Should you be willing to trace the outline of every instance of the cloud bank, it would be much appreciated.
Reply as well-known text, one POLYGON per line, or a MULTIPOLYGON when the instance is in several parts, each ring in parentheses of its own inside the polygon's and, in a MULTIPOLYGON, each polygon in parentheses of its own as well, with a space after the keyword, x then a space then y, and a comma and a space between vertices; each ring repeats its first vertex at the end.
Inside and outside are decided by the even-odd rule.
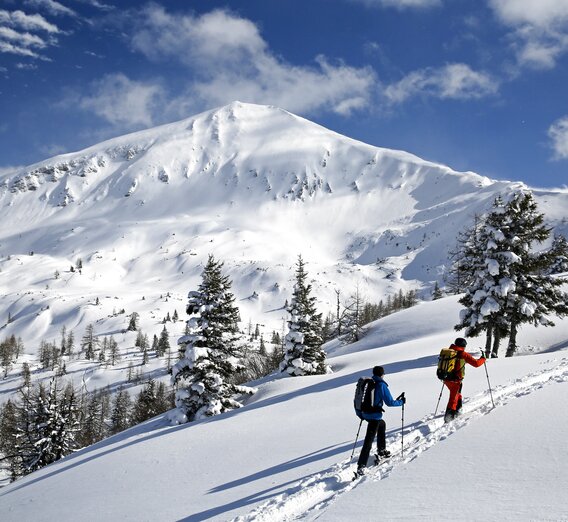
POLYGON ((437 68, 427 68, 412 72, 399 81, 385 88, 384 94, 391 103, 401 103, 415 96, 425 96, 446 99, 462 100, 480 98, 497 93, 499 83, 486 73, 473 71, 467 64, 457 63, 437 68))
POLYGON ((554 158, 558 160, 568 159, 568 116, 565 116, 554 123, 548 130, 548 135, 551 141, 551 145, 554 152, 554 158))
POLYGON ((511 29, 510 35, 519 65, 535 69, 551 69, 555 67, 560 56, 568 51, 568 0, 488 0, 490 6, 499 20, 511 29))

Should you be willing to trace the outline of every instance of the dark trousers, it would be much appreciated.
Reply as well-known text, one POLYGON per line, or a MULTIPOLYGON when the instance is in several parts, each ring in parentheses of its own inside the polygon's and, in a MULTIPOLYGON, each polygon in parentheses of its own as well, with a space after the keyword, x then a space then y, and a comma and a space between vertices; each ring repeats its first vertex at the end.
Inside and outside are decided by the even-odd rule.
POLYGON ((386 449, 386 425, 385 421, 381 419, 382 420, 372 420, 368 421, 366 434, 360 456, 358 460, 358 467, 366 466, 367 462, 375 437, 377 438, 377 452, 379 452, 386 449))

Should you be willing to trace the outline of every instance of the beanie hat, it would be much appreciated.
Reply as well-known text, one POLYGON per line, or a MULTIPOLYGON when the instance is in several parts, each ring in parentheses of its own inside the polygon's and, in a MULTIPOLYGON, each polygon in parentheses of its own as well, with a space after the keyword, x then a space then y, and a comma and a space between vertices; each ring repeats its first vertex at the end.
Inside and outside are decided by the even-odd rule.
POLYGON ((373 369, 373 375, 376 376, 381 377, 385 374, 384 369, 382 366, 375 366, 373 369))
POLYGON ((459 347, 466 347, 467 345, 467 341, 463 338, 456 338, 456 339, 453 344, 459 347))

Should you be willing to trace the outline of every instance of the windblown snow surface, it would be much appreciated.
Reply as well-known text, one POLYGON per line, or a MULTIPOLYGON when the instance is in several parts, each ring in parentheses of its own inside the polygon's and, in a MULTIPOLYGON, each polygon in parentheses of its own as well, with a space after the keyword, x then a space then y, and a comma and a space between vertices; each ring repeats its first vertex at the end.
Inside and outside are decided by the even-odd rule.
MULTIPOLYGON (((243 323, 261 324, 266 338, 287 319, 283 304, 291 296, 294 267, 298 254, 302 254, 322 311, 334 309, 337 289, 346 300, 359 283, 362 296, 372 303, 400 291, 415 288, 429 295, 435 281, 441 282, 448 267, 448 250, 454 246, 457 233, 490 207, 495 196, 516 189, 522 184, 492 180, 471 172, 457 172, 448 167, 423 160, 408 153, 371 146, 340 135, 276 107, 234 103, 181 121, 106 141, 82 151, 61 155, 0 177, 0 336, 20 335, 31 353, 41 340, 56 341, 63 325, 79 339, 89 323, 95 324, 95 335, 114 334, 123 351, 133 345, 123 331, 132 312, 139 312, 142 328, 150 337, 161 330, 160 319, 177 309, 182 320, 187 291, 195 289, 209 253, 225 262, 225 273, 232 279, 243 323), (80 258, 84 268, 79 272, 70 270, 80 258)), ((548 223, 560 232, 568 232, 565 220, 568 190, 535 191, 548 223)), ((168 325, 172 339, 182 334, 184 324, 168 325)))
MULTIPOLYGON (((434 415, 441 384, 435 377, 436 353, 456 337, 452 329, 460 309, 455 296, 417 306, 374 322, 361 342, 342 347, 333 342, 326 345, 333 374, 313 377, 281 378, 272 376, 257 384, 259 390, 241 410, 173 428, 161 416, 59 461, 0 490, 0 518, 4 521, 67 521, 76 520, 175 521, 228 520, 243 521, 324 520, 328 521, 403 520, 568 520, 568 506, 565 495, 568 484, 568 456, 565 447, 568 419, 566 405, 568 398, 568 321, 559 321, 555 328, 523 328, 520 334, 524 352, 513 358, 491 359, 486 365, 493 391, 491 397, 484 367, 466 369, 463 415, 447 426, 441 417, 448 394, 444 390, 438 413, 434 415), (401 408, 387 408, 387 443, 394 456, 357 480, 352 480, 361 443, 361 435, 353 459, 349 459, 359 423, 351 408, 355 381, 377 363, 386 367, 385 377, 394 396, 405 390, 408 399, 402 430, 401 408)), ((468 350, 476 352, 476 341, 470 341, 468 350)))

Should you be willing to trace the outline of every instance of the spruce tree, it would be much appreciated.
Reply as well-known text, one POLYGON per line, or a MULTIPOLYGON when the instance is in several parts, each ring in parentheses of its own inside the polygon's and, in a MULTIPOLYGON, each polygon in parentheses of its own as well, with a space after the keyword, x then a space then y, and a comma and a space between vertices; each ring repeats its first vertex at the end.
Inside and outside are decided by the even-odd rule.
POLYGON ((75 392, 70 385, 61 393, 56 379, 52 379, 48 391, 41 384, 34 390, 22 390, 20 402, 16 405, 17 413, 17 420, 14 453, 16 462, 13 467, 15 475, 25 475, 58 460, 73 451, 76 447, 76 434, 79 428, 78 419, 78 405, 75 392))
POLYGON ((549 230, 543 225, 544 216, 537 211, 536 204, 530 191, 519 191, 511 196, 507 203, 500 196, 495 199, 492 210, 482 218, 475 230, 475 250, 469 252, 467 262, 474 275, 473 281, 460 301, 466 308, 461 312, 458 330, 465 328, 465 336, 477 336, 482 330, 486 332, 486 355, 497 356, 500 339, 509 333, 509 341, 506 355, 511 356, 516 352, 518 328, 520 324, 530 322, 536 326, 540 325, 549 326, 553 324, 548 315, 552 313, 558 315, 565 315, 568 311, 565 294, 560 290, 561 281, 545 275, 550 264, 551 256, 547 253, 536 253, 532 251, 533 244, 543 242, 549 236, 549 230), (490 349, 492 335, 494 344, 490 349))
POLYGON ((545 272, 549 274, 555 274, 568 272, 568 241, 564 235, 556 234, 553 239, 552 245, 548 254, 550 257, 550 266, 545 272))
POLYGON ((491 211, 480 218, 476 218, 475 226, 469 229, 469 238, 464 242, 461 263, 464 273, 470 275, 471 279, 463 297, 458 301, 465 307, 460 313, 460 323, 454 327, 458 330, 465 329, 465 337, 477 337, 481 332, 486 332, 485 356, 497 357, 500 341, 508 332, 508 323, 503 314, 508 292, 512 289, 511 271, 514 260, 506 251, 506 238, 503 232, 504 222, 505 204, 502 197, 498 196, 494 201, 491 211))
POLYGON ((115 396, 112 408, 111 416, 110 420, 111 420, 110 430, 111 434, 116 434, 128 428, 131 422, 131 408, 132 402, 129 393, 121 388, 115 396))
POLYGON ((66 347, 66 353, 69 357, 73 355, 74 347, 74 335, 73 331, 70 331, 67 338, 66 347))
POLYGON ((31 384, 31 371, 28 363, 24 362, 22 365, 22 370, 21 374, 22 378, 22 387, 29 387, 31 384))
POLYGON ((326 361, 325 353, 321 347, 323 342, 322 335, 321 314, 317 314, 316 303, 316 298, 311 295, 311 286, 307 281, 307 274, 301 254, 298 258, 296 273, 296 280, 293 295, 287 310, 291 317, 288 322, 289 330, 285 338, 285 350, 284 357, 280 365, 280 370, 294 376, 324 374, 329 371, 326 361))
POLYGON ((66 327, 67 326, 63 325, 61 331, 61 341, 60 346, 61 354, 62 356, 67 355, 67 340, 66 327))
POLYGON ((475 274, 475 267, 471 263, 477 256, 479 252, 479 246, 477 243, 482 220, 481 216, 475 215, 473 225, 459 232, 458 235, 455 248, 449 252, 451 263, 446 279, 446 288, 451 292, 455 294, 459 294, 463 292, 470 286, 474 284, 475 274))
POLYGON ((109 354, 110 364, 114 366, 116 362, 120 360, 120 355, 118 343, 116 341, 113 336, 111 336, 108 343, 109 347, 109 354))
POLYGON ((564 280, 549 276, 553 258, 549 252, 533 252, 531 248, 534 243, 541 244, 550 236, 550 229, 544 225, 544 215, 539 212, 531 191, 522 191, 515 194, 506 206, 506 217, 508 221, 507 235, 510 241, 509 251, 519 260, 514 265, 516 269, 514 276, 515 290, 508 294, 506 311, 510 325, 510 333, 506 356, 512 356, 516 352, 518 327, 524 323, 530 323, 536 326, 554 326, 554 322, 550 319, 550 315, 564 316, 568 314, 567 294, 561 290, 564 280))
POLYGON ((197 291, 190 291, 187 312, 190 316, 187 325, 189 333, 178 340, 182 353, 182 358, 172 367, 172 381, 177 387, 175 403, 177 412, 171 416, 172 421, 178 423, 197 420, 243 406, 235 397, 241 394, 255 393, 253 388, 232 384, 232 380, 239 369, 238 359, 240 355, 240 334, 238 326, 239 314, 231 288, 231 280, 222 274, 223 264, 210 255, 202 274, 202 280, 197 291))
POLYGON ((169 352, 170 348, 169 337, 169 333, 164 324, 164 326, 161 332, 160 337, 157 343, 157 356, 163 356, 169 352))
POLYGON ((130 316, 129 325, 128 323, 127 331, 136 331, 138 328, 138 321, 139 315, 137 312, 133 312, 130 316))
POLYGON ((85 353, 85 357, 90 360, 95 358, 95 351, 98 346, 98 340, 95 336, 94 331, 94 326, 91 322, 86 328, 85 333, 81 341, 81 348, 85 353))
POLYGON ((443 297, 443 293, 439 286, 438 282, 436 280, 434 288, 432 292, 432 300, 437 300, 442 298, 443 297))

